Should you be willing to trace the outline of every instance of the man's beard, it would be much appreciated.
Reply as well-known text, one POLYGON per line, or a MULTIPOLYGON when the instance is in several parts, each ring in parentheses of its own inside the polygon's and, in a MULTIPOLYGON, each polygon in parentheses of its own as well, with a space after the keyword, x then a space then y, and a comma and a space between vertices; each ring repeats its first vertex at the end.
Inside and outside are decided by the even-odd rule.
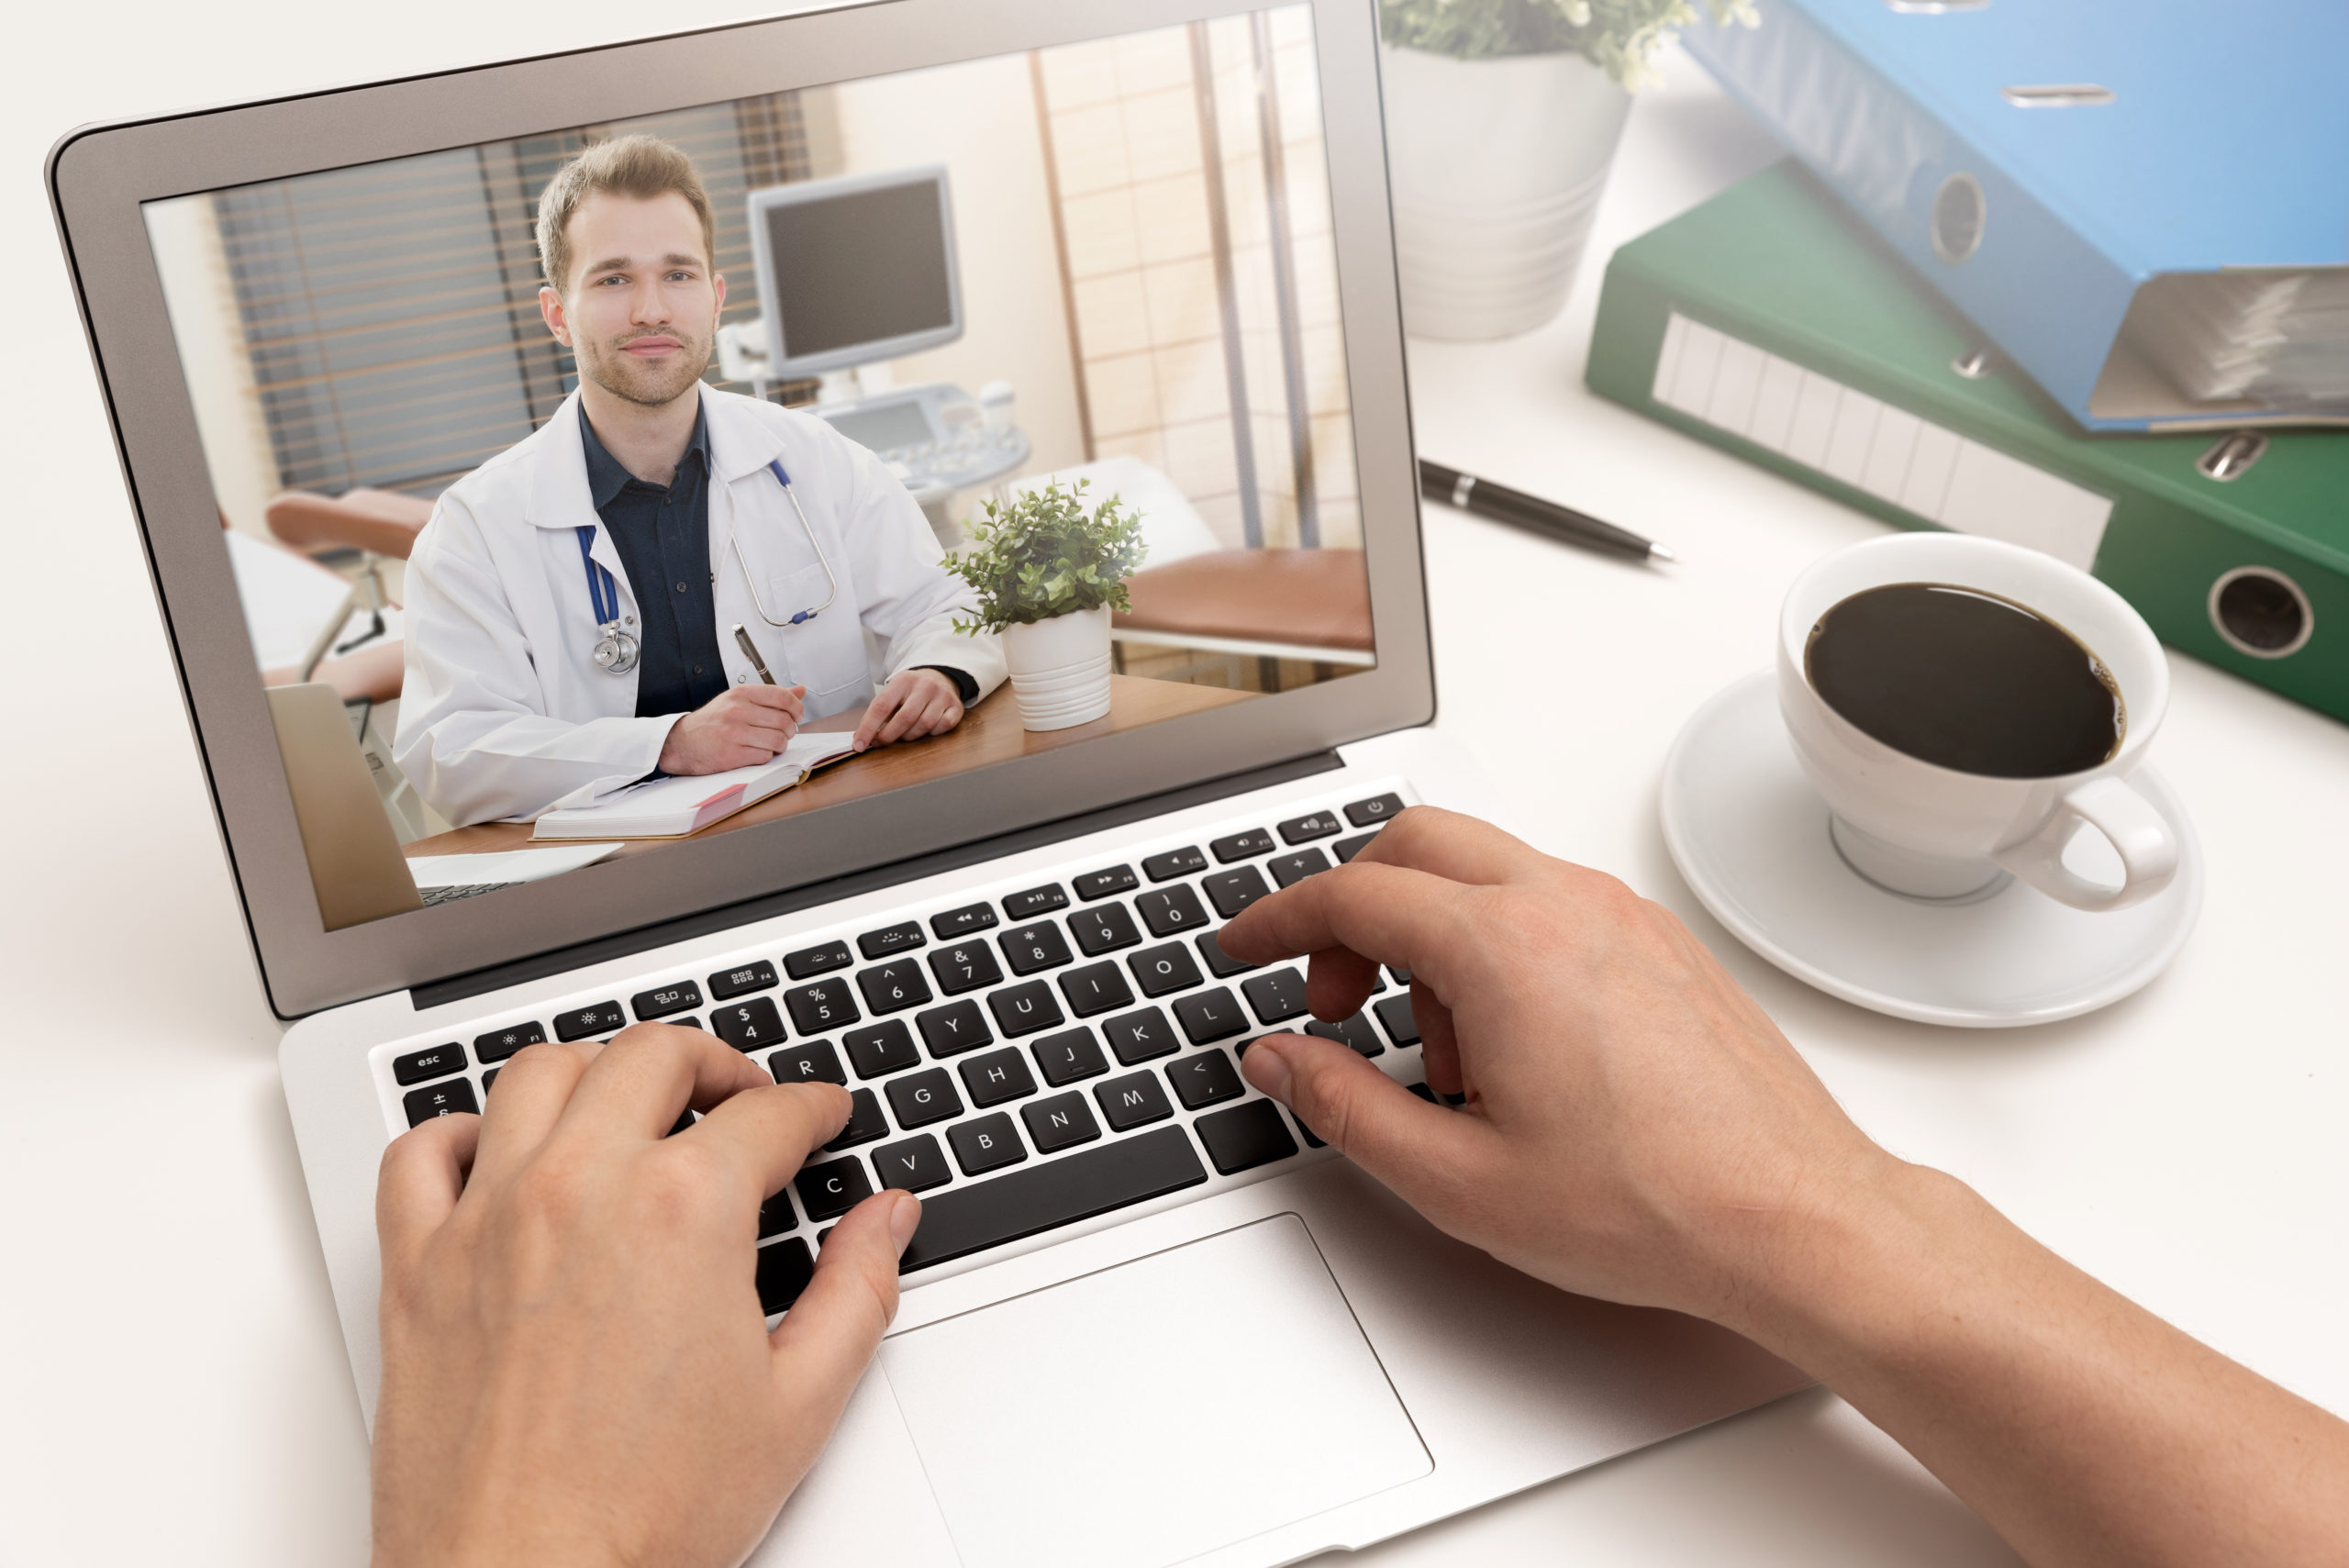
POLYGON ((689 334, 671 328, 652 333, 633 333, 607 346, 589 347, 583 339, 576 356, 582 374, 616 397, 648 407, 664 406, 690 390, 707 368, 714 339, 694 339, 689 334), (675 337, 682 345, 676 353, 651 362, 626 353, 625 345, 644 336, 675 337))

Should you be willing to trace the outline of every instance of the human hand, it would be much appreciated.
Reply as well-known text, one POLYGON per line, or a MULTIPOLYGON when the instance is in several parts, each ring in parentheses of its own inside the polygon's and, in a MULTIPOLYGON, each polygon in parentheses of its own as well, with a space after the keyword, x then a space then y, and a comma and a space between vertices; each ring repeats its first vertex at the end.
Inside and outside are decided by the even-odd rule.
POLYGON ((949 732, 960 722, 963 710, 955 682, 937 671, 924 668, 906 670, 891 679, 874 696, 853 737, 854 750, 860 752, 874 745, 949 732))
POLYGON ((1579 1293, 1684 1310, 1737 1325, 1757 1292, 1783 1284, 1828 1222, 1901 1165, 1859 1132, 1768 1018, 1674 916, 1605 874, 1553 859, 1475 819, 1419 806, 1401 814, 1352 862, 1257 902, 1220 931, 1224 951, 1249 962, 1311 953, 1308 996, 1317 1017, 1341 1020, 1362 1007, 1379 963, 1408 967, 1429 1084, 1467 1099, 1457 1111, 1424 1103, 1342 1044, 1314 1036, 1276 1036, 1254 1042, 1242 1061, 1245 1075, 1444 1230, 1539 1278, 1579 1293))
POLYGON ((755 1546, 826 1440, 896 1308, 896 1259, 919 1220, 918 1201, 886 1191, 854 1207, 828 1236, 810 1284, 770 1336, 753 1281, 759 1208, 848 1118, 848 1094, 827 1084, 776 1085, 749 1059, 699 1030, 639 1024, 603 1045, 535 1044, 507 1062, 481 1115, 436 1118, 393 1141, 383 1161, 377 1201, 384 1370, 373 1453, 375 1568, 423 1564, 735 1564, 755 1546), (689 1130, 664 1137, 688 1103, 706 1113, 689 1130))
POLYGON ((765 763, 778 754, 796 732, 804 716, 805 686, 777 687, 760 684, 737 685, 677 720, 670 729, 659 759, 660 771, 674 775, 697 775, 765 763))

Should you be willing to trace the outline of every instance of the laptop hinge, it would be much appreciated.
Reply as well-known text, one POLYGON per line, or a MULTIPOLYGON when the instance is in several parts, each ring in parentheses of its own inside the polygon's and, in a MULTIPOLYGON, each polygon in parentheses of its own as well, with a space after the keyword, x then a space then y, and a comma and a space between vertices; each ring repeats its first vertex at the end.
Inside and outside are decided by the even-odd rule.
POLYGON ((576 944, 413 987, 408 995, 418 1011, 901 884, 1340 768, 1343 762, 1333 749, 1042 824, 576 944))

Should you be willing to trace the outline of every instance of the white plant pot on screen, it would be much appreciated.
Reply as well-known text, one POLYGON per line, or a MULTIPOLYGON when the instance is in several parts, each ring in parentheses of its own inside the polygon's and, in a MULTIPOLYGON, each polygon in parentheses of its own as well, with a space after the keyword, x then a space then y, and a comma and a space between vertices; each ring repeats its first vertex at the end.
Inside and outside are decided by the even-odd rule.
POLYGON ((1001 639, 1023 728, 1032 731, 1057 730, 1101 718, 1109 712, 1111 685, 1110 608, 1104 606, 1005 628, 1001 639))
POLYGON ((1383 83, 1398 272, 1407 333, 1428 339, 1478 340, 1512 336, 1541 326, 1564 306, 1631 103, 1631 95, 1578 53, 1542 53, 1463 60, 1417 50, 1382 46, 1383 83))

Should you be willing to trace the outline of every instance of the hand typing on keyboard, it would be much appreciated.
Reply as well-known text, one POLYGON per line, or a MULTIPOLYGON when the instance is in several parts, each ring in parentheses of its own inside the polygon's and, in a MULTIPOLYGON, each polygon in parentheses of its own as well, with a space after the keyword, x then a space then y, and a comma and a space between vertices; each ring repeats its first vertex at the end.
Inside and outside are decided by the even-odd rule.
POLYGON ((1416 1095, 1339 1040, 1296 1034, 1258 1039, 1241 1062, 1244 1075, 1440 1227, 1525 1272, 1575 1292, 1690 1312, 1731 1327, 1819 1375, 1917 1455, 2035 1564, 2277 1564, 2335 1561, 2349 1534, 2349 1426, 2220 1356, 2046 1251, 1954 1177, 1896 1159, 1859 1130, 1768 1018, 1674 916, 1604 874, 1549 858, 1482 822, 1419 806, 1397 817, 1349 862, 1253 900, 1219 933, 1223 951, 1252 964, 1311 954, 1307 1000, 1321 1020, 1353 1018, 1372 992, 1378 963, 1408 970, 1429 1085, 1464 1099, 1456 1111, 1416 1095))
POLYGON ((753 1257, 763 1204, 848 1121, 850 1095, 828 1083, 778 1085, 751 1059, 699 1030, 644 1023, 597 1044, 534 1043, 506 1062, 484 1115, 436 1117, 391 1144, 378 1188, 384 1372, 373 1451, 375 1568, 421 1564, 735 1563, 751 1551, 824 1443, 896 1307, 897 1260, 920 1218, 918 1200, 894 1190, 867 1198, 840 1219, 788 1317, 769 1335, 753 1257), (688 1106, 704 1116, 680 1129, 688 1106))

